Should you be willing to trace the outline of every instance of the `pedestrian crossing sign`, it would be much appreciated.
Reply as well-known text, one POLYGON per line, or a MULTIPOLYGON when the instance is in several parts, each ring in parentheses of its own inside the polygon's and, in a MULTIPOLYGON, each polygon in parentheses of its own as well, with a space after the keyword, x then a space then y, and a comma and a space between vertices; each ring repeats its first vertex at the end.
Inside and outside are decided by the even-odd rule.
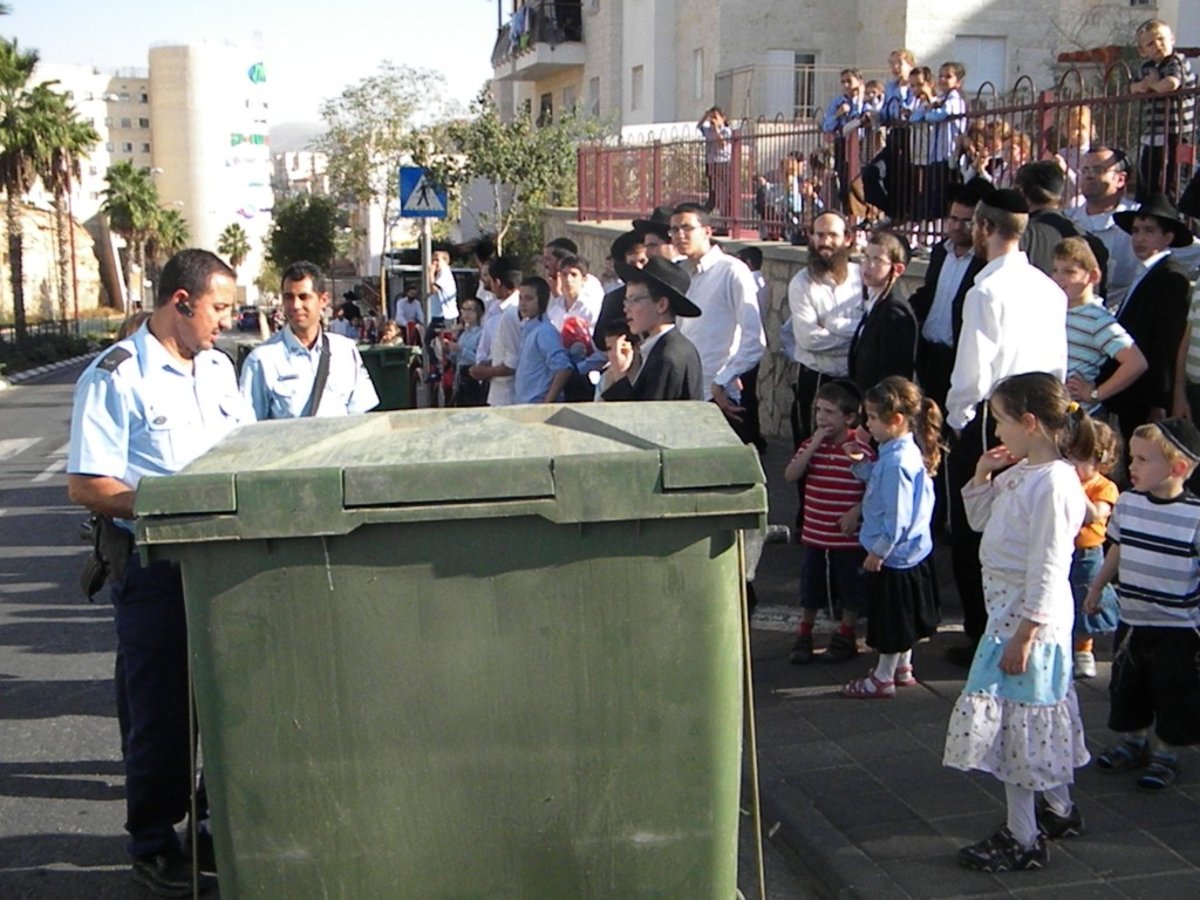
POLYGON ((428 172, 423 167, 405 166, 399 169, 400 216, 410 218, 445 218, 447 214, 447 196, 445 188, 435 183, 428 172))

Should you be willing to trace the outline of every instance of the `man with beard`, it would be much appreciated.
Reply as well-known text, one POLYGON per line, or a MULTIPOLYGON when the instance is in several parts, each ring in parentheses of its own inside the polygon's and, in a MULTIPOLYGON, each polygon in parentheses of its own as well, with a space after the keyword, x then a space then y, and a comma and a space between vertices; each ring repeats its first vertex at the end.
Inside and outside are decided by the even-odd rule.
POLYGON ((682 267, 692 277, 686 296, 701 312, 701 316, 684 318, 676 324, 680 333, 694 344, 701 357, 704 398, 716 402, 743 441, 750 442, 753 437, 746 434, 743 416, 741 376, 758 365, 766 345, 757 300, 757 289, 751 272, 745 264, 712 243, 713 231, 709 214, 700 204, 686 203, 676 207, 671 217, 670 232, 675 250, 684 257, 682 267))
POLYGON ((1122 303, 1139 269, 1139 263, 1133 251, 1130 236, 1118 226, 1113 218, 1115 214, 1135 208, 1136 204, 1126 197, 1126 186, 1130 162, 1121 150, 1099 145, 1083 155, 1079 169, 1081 193, 1085 200, 1085 204, 1067 210, 1065 214, 1080 230, 1094 236, 1103 242, 1109 253, 1107 267, 1107 287, 1102 299, 1110 309, 1115 309, 1122 303))
POLYGON ((998 383, 1009 376, 1031 372, 1047 372, 1064 381, 1067 361, 1066 296, 1056 283, 1031 264, 1018 245, 1030 217, 1027 203, 1018 191, 996 189, 982 198, 973 217, 974 252, 988 260, 965 297, 962 327, 947 401, 948 421, 956 436, 948 462, 953 568, 969 644, 948 649, 947 661, 968 667, 987 623, 979 556, 980 534, 969 528, 960 491, 974 475, 976 463, 990 442, 987 400, 998 383))
POLYGON ((829 211, 815 218, 810 238, 808 266, 793 276, 788 288, 788 301, 799 369, 796 392, 801 437, 813 432, 812 410, 816 392, 824 381, 848 376, 848 358, 851 342, 864 312, 864 288, 859 265, 850 261, 852 238, 843 215, 829 211))

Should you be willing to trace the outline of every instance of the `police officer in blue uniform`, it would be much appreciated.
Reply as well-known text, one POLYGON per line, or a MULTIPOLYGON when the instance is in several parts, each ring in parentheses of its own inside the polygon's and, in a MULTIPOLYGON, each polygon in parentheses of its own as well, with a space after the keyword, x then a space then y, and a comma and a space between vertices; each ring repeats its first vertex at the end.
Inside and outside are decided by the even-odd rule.
POLYGON ((242 366, 241 388, 257 419, 320 416, 324 417, 363 413, 376 408, 379 398, 354 341, 341 335, 331 333, 322 327, 322 313, 329 301, 324 273, 311 262, 300 261, 290 264, 281 277, 281 292, 287 325, 251 352, 242 366))
POLYGON ((153 313, 139 329, 103 354, 84 371, 75 388, 68 466, 69 499, 100 515, 111 533, 106 554, 111 570, 118 650, 116 686, 126 773, 128 850, 133 859, 133 878, 159 896, 191 896, 192 868, 174 829, 188 811, 192 782, 185 613, 179 568, 165 560, 143 567, 133 543, 134 505, 141 478, 172 474, 206 451, 235 427, 254 418, 239 393, 232 361, 213 345, 221 331, 230 326, 236 298, 235 272, 211 252, 190 248, 175 255, 162 270, 153 313))

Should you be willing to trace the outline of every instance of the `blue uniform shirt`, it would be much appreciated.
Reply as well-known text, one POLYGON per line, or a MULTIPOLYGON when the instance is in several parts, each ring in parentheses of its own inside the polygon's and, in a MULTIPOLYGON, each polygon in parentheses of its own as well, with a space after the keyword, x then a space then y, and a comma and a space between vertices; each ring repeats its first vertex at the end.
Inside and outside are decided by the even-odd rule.
MULTIPOLYGON (((879 445, 878 461, 870 465, 870 472, 862 504, 862 523, 858 539, 864 548, 882 559, 889 568, 904 569, 919 564, 932 550, 931 523, 934 499, 932 482, 925 467, 921 453, 912 434, 908 433, 879 445)), ((867 467, 862 463, 854 465, 854 473, 860 477, 867 467)))
POLYGON ((354 342, 346 337, 326 331, 310 351, 296 338, 290 327, 285 327, 255 348, 244 362, 241 377, 241 390, 258 420, 301 417, 306 414, 316 377, 323 339, 328 338, 330 353, 329 372, 317 414, 320 418, 368 412, 379 404, 379 397, 354 342))
POLYGON ((173 474, 204 453, 235 427, 254 419, 238 392, 234 368, 227 355, 217 350, 202 351, 193 361, 192 371, 168 352, 143 324, 135 333, 98 357, 80 376, 75 389, 67 470, 69 474, 112 477, 136 489, 142 477, 173 474), (117 363, 121 350, 131 355, 117 363))
POLYGON ((514 378, 515 402, 519 404, 542 403, 556 373, 572 367, 570 358, 563 346, 560 334, 549 322, 542 319, 529 319, 522 323, 521 345, 514 378))

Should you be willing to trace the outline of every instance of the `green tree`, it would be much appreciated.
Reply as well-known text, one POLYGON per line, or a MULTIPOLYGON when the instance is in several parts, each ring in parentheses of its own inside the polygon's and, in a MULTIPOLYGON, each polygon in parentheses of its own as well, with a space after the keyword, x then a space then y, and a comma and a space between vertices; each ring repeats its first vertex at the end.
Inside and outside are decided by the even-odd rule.
POLYGON ((104 198, 101 209, 108 218, 111 229, 123 237, 126 243, 126 251, 123 257, 123 269, 127 291, 132 299, 132 275, 134 266, 144 269, 146 241, 151 237, 161 211, 159 205, 157 189, 149 174, 135 167, 128 161, 121 161, 109 167, 106 176, 108 186, 103 193, 104 198))
POLYGON ((187 246, 191 238, 189 224, 178 209, 159 208, 156 212, 152 226, 146 240, 147 257, 154 262, 156 270, 160 260, 164 261, 187 246))
POLYGON ((43 184, 52 192, 57 241, 56 251, 59 274, 59 314, 62 319, 68 318, 68 310, 77 304, 69 243, 74 221, 69 214, 67 200, 75 182, 81 177, 81 161, 99 142, 100 137, 89 121, 80 119, 65 95, 55 94, 49 155, 40 174, 43 184))
POLYGON ((340 214, 337 204, 332 198, 319 195, 302 194, 276 207, 274 222, 266 241, 267 255, 277 269, 282 270, 294 261, 307 260, 325 269, 330 266, 336 251, 335 240, 340 214))
POLYGON ((229 225, 223 230, 218 239, 217 252, 226 257, 234 270, 238 270, 249 254, 251 249, 248 236, 240 224, 235 222, 229 225))
POLYGON ((380 253, 388 250, 390 225, 394 222, 398 188, 398 168, 410 160, 419 138, 417 129, 420 125, 441 119, 453 111, 453 101, 443 101, 447 91, 444 77, 436 71, 395 64, 385 60, 376 74, 346 88, 341 95, 324 103, 320 111, 327 132, 316 142, 316 148, 327 155, 329 162, 328 172, 335 194, 362 205, 377 204, 381 212, 384 240, 380 253))
POLYGON ((31 88, 27 85, 39 58, 36 51, 21 51, 16 42, 0 38, 0 182, 6 194, 5 211, 8 235, 10 276, 13 294, 14 322, 18 339, 26 335, 26 320, 23 275, 23 228, 21 203, 48 158, 53 126, 54 93, 47 82, 31 88))
POLYGON ((576 153, 579 142, 599 136, 603 129, 595 122, 580 119, 568 112, 555 123, 537 126, 528 112, 506 123, 486 90, 474 101, 471 118, 452 121, 430 130, 417 158, 444 184, 453 189, 479 177, 491 185, 492 210, 479 224, 496 234, 497 252, 503 252, 504 242, 515 230, 526 230, 546 205, 570 205, 576 201, 576 153))

